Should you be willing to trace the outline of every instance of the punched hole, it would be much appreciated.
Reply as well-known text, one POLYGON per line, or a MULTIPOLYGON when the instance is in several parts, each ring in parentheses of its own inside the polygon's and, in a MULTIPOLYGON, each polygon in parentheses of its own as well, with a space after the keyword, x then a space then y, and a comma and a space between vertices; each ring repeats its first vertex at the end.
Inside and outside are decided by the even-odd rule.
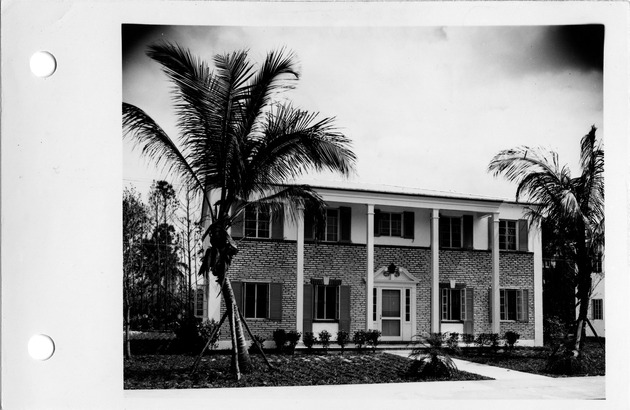
POLYGON ((30 68, 33 74, 38 77, 43 78, 49 77, 55 72, 57 65, 55 57, 50 53, 46 51, 38 51, 33 54, 30 59, 30 68))
POLYGON ((36 360, 44 361, 49 359, 53 354, 55 350, 55 346, 53 340, 49 336, 42 334, 38 334, 31 337, 28 343, 28 351, 31 357, 36 360))

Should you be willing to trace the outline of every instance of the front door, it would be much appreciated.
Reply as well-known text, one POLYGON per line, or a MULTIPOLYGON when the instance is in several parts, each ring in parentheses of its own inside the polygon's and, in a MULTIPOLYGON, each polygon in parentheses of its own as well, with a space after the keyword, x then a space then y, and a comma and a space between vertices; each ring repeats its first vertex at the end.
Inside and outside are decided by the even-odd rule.
POLYGON ((402 328, 401 289, 381 289, 381 306, 380 315, 382 336, 384 340, 396 340, 402 338, 402 328))

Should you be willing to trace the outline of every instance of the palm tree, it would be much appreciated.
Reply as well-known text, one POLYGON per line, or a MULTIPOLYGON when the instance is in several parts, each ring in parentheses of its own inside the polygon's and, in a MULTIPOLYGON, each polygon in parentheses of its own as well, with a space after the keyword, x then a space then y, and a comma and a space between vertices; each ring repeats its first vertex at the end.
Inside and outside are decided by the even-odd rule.
POLYGON ((322 198, 308 186, 288 183, 311 171, 327 170, 347 176, 354 170, 355 156, 350 147, 350 140, 335 129, 332 118, 317 119, 318 115, 293 107, 287 100, 278 100, 279 92, 292 88, 299 76, 294 55, 283 49, 269 52, 258 70, 250 63, 246 50, 214 56, 214 71, 208 64, 177 44, 162 43, 148 47, 147 55, 159 64, 174 86, 172 93, 179 132, 176 144, 157 123, 138 107, 123 102, 123 120, 124 136, 132 139, 145 155, 170 172, 176 174, 184 185, 203 199, 203 215, 209 219, 209 225, 202 238, 209 236, 210 246, 204 256, 200 274, 212 273, 219 284, 226 307, 232 339, 232 370, 237 378, 252 367, 228 274, 229 264, 238 251, 227 229, 247 209, 254 207, 273 213, 283 208, 290 218, 300 218, 302 208, 316 215, 320 222, 324 217, 324 204, 322 198), (214 193, 218 199, 211 204, 210 193, 214 193))
POLYGON ((531 223, 546 223, 561 240, 557 247, 558 253, 569 262, 575 274, 576 294, 579 304, 579 310, 575 335, 574 356, 578 357, 583 343, 582 333, 587 317, 593 268, 604 245, 604 152, 601 144, 596 137, 596 127, 592 126, 590 132, 581 139, 580 176, 572 178, 569 168, 565 165, 560 167, 557 153, 540 148, 519 147, 502 151, 491 160, 488 170, 496 176, 502 173, 509 181, 517 183, 516 200, 524 196, 537 205, 528 208, 528 218, 531 223))

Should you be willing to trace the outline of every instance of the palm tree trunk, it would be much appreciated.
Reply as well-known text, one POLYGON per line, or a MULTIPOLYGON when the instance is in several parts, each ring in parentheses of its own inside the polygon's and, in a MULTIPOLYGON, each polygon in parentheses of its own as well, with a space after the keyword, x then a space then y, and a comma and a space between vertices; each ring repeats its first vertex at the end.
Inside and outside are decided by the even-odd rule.
POLYGON ((225 227, 216 223, 211 229, 210 239, 211 245, 211 260, 212 272, 221 286, 224 301, 230 317, 230 329, 233 348, 233 364, 232 369, 238 377, 238 370, 244 373, 250 372, 252 368, 251 359, 249 355, 241 321, 239 316, 234 308, 236 306, 234 293, 228 275, 229 266, 232 258, 238 251, 225 227))
POLYGON ((591 263, 586 246, 586 238, 582 227, 577 245, 577 261, 578 273, 577 296, 580 303, 576 329, 575 338, 574 356, 579 357, 584 343, 582 335, 584 330, 585 324, 587 317, 592 281, 591 276, 591 263))

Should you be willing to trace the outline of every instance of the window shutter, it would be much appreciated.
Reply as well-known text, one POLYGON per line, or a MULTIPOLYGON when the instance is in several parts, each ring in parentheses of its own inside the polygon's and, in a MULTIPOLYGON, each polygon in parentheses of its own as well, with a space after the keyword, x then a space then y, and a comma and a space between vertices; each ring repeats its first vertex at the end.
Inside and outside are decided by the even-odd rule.
POLYGON ((463 247, 467 249, 473 249, 473 215, 463 215, 463 247))
POLYGON ((488 301, 489 319, 489 323, 492 323, 492 316, 493 307, 492 292, 492 288, 491 286, 488 290, 488 301))
POLYGON ((519 241, 518 250, 521 251, 528 251, 528 224, 527 220, 518 220, 518 231, 519 241))
POLYGON ((269 319, 274 320, 282 320, 282 283, 270 283, 269 288, 269 319))
POLYGON ((242 293, 243 283, 239 281, 231 281, 231 284, 233 291, 235 299, 234 300, 236 305, 241 313, 243 310, 243 306, 242 293))
MULTIPOLYGON (((240 215, 235 218, 232 224, 231 229, 231 236, 234 238, 242 238, 244 235, 244 211, 242 211, 240 215)), ((232 214, 235 210, 237 206, 233 206, 232 209, 232 214)))
POLYGON ((303 294, 304 298, 303 303, 303 333, 312 332, 313 312, 313 286, 309 284, 305 284, 303 294))
POLYGON ((310 212, 306 211, 304 211, 304 236, 305 240, 312 240, 314 236, 313 233, 314 233, 313 228, 313 216, 310 212))
POLYGON ((339 330, 343 330, 349 332, 350 328, 350 286, 340 286, 340 294, 339 317, 339 330))
POLYGON ((518 320, 524 322, 528 322, 528 318, 529 296, 529 291, 526 289, 522 289, 519 293, 521 301, 520 308, 520 317, 518 317, 518 320))
POLYGON ((340 217, 340 241, 345 242, 351 242, 351 207, 340 207, 339 211, 340 217))
POLYGON ((380 214, 380 210, 376 209, 375 208, 374 215, 374 236, 380 236, 380 219, 381 215, 380 214))
POLYGON ((414 239, 415 216, 414 212, 403 212, 403 237, 409 239, 414 239))
POLYGON ((271 225, 272 223, 272 230, 271 237, 274 239, 284 239, 284 213, 283 208, 281 208, 273 215, 271 225))
POLYGON ((463 330, 465 334, 474 334, 474 289, 470 287, 465 289, 464 288, 465 294, 465 303, 461 304, 465 306, 465 314, 466 314, 464 319, 463 330))
POLYGON ((487 219, 488 221, 488 248, 486 249, 490 250, 493 249, 493 218, 492 216, 487 219))
POLYGON ((441 288, 441 319, 443 320, 447 320, 448 318, 448 296, 447 291, 448 293, 448 288, 441 288))

